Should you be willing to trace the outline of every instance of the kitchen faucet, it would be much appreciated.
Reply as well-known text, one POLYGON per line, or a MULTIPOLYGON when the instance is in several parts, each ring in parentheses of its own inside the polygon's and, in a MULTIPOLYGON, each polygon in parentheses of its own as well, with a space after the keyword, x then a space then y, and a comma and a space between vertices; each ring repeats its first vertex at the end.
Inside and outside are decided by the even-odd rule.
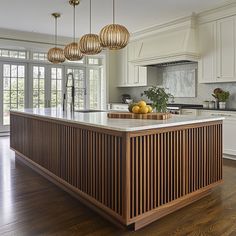
POLYGON ((68 89, 72 90, 71 91, 70 109, 71 112, 74 111, 75 95, 75 82, 73 73, 68 73, 66 76, 65 90, 63 98, 63 111, 67 110, 68 94, 68 89), (71 79, 71 84, 70 82, 71 79))

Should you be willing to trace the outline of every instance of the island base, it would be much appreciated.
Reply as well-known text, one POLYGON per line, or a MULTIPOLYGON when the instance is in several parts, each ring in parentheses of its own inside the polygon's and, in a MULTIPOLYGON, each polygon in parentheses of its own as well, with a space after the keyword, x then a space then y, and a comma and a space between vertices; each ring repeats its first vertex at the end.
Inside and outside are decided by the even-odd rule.
POLYGON ((216 121, 158 129, 133 132, 123 132, 91 127, 83 125, 27 115, 11 113, 11 147, 16 153, 16 158, 22 161, 77 198, 82 202, 117 225, 130 226, 135 230, 139 229, 162 217, 183 207, 209 194, 212 188, 222 183, 222 121, 216 121))

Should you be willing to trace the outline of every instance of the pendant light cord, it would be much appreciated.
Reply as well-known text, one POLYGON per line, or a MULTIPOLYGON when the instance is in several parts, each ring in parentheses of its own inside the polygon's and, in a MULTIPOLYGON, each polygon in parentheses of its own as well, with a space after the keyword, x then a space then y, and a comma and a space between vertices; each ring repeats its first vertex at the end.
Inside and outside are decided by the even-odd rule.
POLYGON ((55 47, 57 47, 57 17, 55 17, 55 47))
POLYGON ((92 0, 90 0, 90 35, 92 31, 92 0))
POLYGON ((113 24, 115 24, 115 0, 113 0, 113 24))
POLYGON ((76 6, 74 4, 73 7, 74 8, 73 11, 73 36, 74 44, 76 41, 75 39, 76 35, 76 17, 75 10, 76 6))

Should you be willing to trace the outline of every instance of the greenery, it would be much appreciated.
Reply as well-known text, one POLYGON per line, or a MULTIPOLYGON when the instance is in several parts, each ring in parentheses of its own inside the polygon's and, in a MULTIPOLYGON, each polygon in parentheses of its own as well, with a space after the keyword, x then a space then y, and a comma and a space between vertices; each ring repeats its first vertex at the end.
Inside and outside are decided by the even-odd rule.
POLYGON ((157 112, 166 112, 167 110, 168 99, 173 98, 172 94, 166 93, 165 89, 157 86, 153 86, 143 92, 142 96, 146 95, 145 96, 154 103, 151 105, 155 108, 157 112))
POLYGON ((222 92, 218 94, 219 103, 220 102, 225 102, 229 99, 230 93, 227 91, 222 91, 222 92))
POLYGON ((219 93, 220 95, 223 91, 224 92, 221 88, 218 88, 214 89, 212 96, 217 100, 219 100, 219 93))

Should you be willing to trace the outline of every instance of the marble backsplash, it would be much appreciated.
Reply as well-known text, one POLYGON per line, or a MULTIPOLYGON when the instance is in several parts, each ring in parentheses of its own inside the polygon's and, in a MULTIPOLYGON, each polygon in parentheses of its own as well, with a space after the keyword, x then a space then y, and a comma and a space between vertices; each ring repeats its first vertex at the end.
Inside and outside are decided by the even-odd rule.
MULTIPOLYGON (((211 95, 214 89, 219 87, 226 91, 229 91, 231 95, 229 100, 227 104, 228 107, 232 108, 236 108, 236 83, 222 83, 220 84, 199 84, 197 87, 197 97, 193 98, 176 98, 174 99, 175 103, 194 104, 201 104, 206 100, 214 100, 214 99, 211 95)), ((142 94, 144 90, 148 88, 149 87, 140 87, 136 88, 119 88, 119 91, 120 95, 125 94, 130 94, 132 98, 136 101, 143 99, 147 101, 149 100, 145 97, 141 97, 141 92, 142 94)), ((112 102, 121 102, 120 96, 118 99, 112 102)))
MULTIPOLYGON (((198 75, 196 75, 196 97, 181 98, 177 98, 177 97, 174 99, 175 103, 194 104, 201 104, 206 100, 215 100, 212 96, 213 90, 216 88, 220 88, 226 91, 229 91, 231 95, 229 100, 226 105, 230 108, 236 108, 236 82, 234 83, 226 83, 204 84, 199 84, 197 80, 198 75)), ((145 97, 141 97, 141 93, 149 87, 132 87, 130 88, 117 88, 115 95, 111 95, 110 98, 110 102, 121 102, 121 95, 124 94, 130 94, 132 98, 136 101, 143 99, 147 101, 149 100, 145 97)), ((163 73, 169 70, 177 69, 182 70, 190 70, 197 69, 198 64, 196 63, 192 63, 190 64, 180 65, 162 68, 158 69, 157 75, 156 84, 162 86, 163 84, 163 73)))

